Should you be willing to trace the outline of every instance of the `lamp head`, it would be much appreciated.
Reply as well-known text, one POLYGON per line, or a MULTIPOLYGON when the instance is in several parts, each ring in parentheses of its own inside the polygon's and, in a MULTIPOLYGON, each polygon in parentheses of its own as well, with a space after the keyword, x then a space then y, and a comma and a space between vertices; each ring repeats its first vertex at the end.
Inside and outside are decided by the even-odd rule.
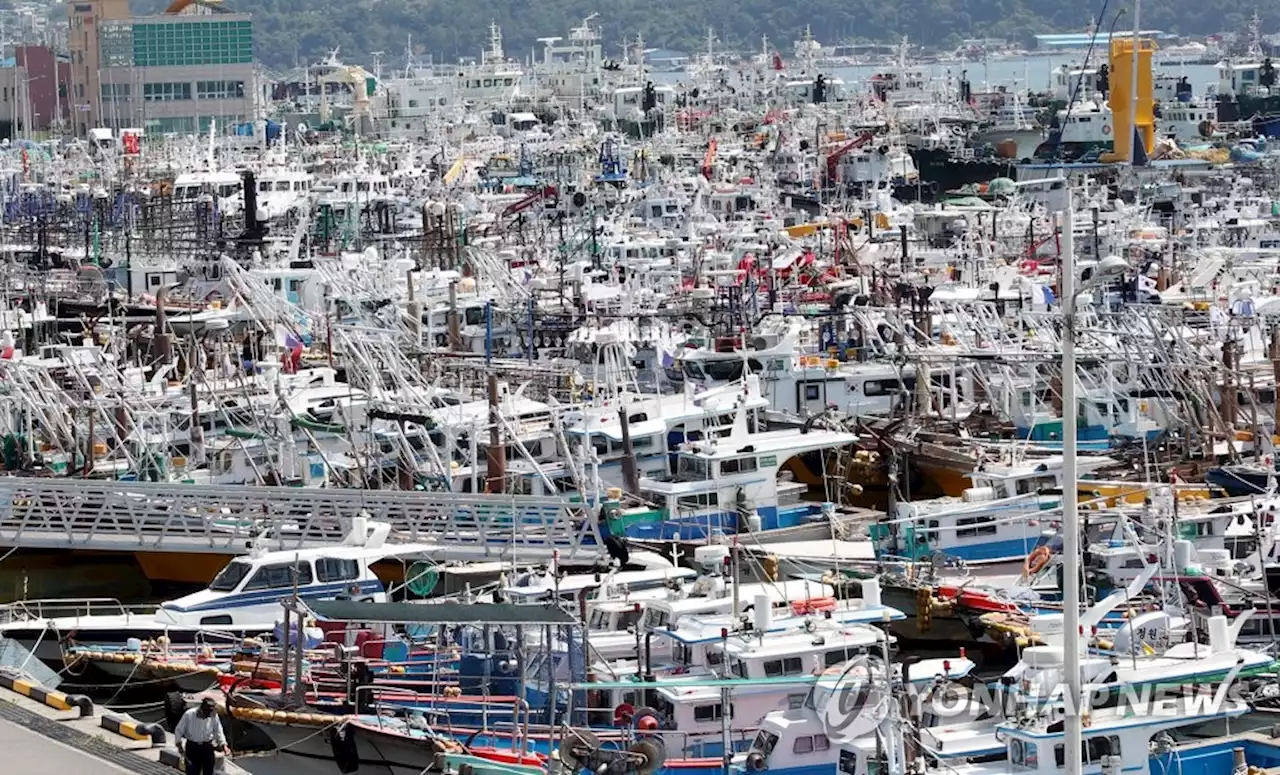
POLYGON ((1078 294, 1102 284, 1108 283, 1118 278, 1130 269, 1127 261, 1117 256, 1112 255, 1105 257, 1090 267, 1089 276, 1079 280, 1075 290, 1078 294))
POLYGON ((1110 255, 1103 258, 1097 265, 1094 272, 1094 277, 1112 279, 1122 275, 1130 269, 1128 262, 1120 256, 1110 255))

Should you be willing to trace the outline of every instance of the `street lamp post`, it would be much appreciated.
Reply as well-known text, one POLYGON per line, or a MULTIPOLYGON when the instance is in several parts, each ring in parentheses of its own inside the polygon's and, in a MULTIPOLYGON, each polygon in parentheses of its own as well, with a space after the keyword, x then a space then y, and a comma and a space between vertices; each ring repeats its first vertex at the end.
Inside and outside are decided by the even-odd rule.
POLYGON ((1084 640, 1080 625, 1081 534, 1078 508, 1076 362, 1074 344, 1077 300, 1079 292, 1123 274, 1128 267, 1127 262, 1114 255, 1098 261, 1090 277, 1077 288, 1073 234, 1074 212, 1072 191, 1068 188, 1066 206, 1062 219, 1062 299, 1063 321, 1062 352, 1062 377, 1063 471, 1062 475, 1063 551, 1064 668, 1066 675, 1064 733, 1064 761, 1068 775, 1079 775, 1083 765, 1081 712, 1082 694, 1080 656, 1084 640))
POLYGON ((1078 775, 1082 766, 1082 729, 1079 704, 1081 692, 1079 637, 1079 603, 1080 543, 1078 505, 1076 447, 1077 443, 1076 366, 1074 346, 1076 303, 1073 221, 1073 195, 1068 187, 1066 207, 1062 219, 1063 240, 1062 279, 1063 328, 1062 345, 1062 388, 1063 463, 1062 486, 1063 529, 1063 557, 1064 665, 1066 676, 1066 704, 1064 723, 1064 761, 1068 775, 1078 775))

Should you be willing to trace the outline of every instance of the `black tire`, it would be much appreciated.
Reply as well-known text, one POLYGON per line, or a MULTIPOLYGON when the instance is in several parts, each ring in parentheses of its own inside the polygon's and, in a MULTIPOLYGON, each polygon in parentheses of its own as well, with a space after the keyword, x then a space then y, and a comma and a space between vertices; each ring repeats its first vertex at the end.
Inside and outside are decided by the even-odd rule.
POLYGON ((330 742, 334 760, 340 772, 345 775, 356 772, 359 768, 360 762, 354 735, 349 728, 343 732, 334 730, 330 736, 330 742))
POLYGON ((163 707, 164 719, 170 730, 175 730, 181 718, 187 710, 187 705, 185 697, 181 692, 169 692, 164 696, 163 707))

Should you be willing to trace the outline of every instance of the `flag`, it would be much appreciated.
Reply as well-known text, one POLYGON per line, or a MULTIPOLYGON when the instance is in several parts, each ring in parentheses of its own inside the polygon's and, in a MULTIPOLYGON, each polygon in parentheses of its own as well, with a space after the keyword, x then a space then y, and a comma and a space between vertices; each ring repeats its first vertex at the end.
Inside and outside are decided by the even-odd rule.
POLYGON ((1056 301, 1056 297, 1050 287, 1038 284, 1032 284, 1031 289, 1031 299, 1033 304, 1042 304, 1050 307, 1056 301))

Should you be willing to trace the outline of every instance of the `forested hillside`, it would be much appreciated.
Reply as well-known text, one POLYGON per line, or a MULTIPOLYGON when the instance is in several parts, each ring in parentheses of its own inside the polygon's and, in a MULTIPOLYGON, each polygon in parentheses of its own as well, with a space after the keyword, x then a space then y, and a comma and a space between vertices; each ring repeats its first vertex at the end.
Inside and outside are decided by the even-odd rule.
MULTIPOLYGON (((503 27, 508 55, 526 58, 540 36, 563 36, 588 13, 599 12, 598 23, 611 50, 621 41, 642 34, 647 46, 692 50, 702 49, 709 27, 726 48, 756 49, 765 33, 786 56, 807 25, 823 44, 859 39, 885 42, 906 35, 914 42, 950 46, 964 39, 994 36, 1027 41, 1034 33, 1083 31, 1091 16, 1101 16, 1104 6, 1046 0, 678 0, 341 0, 226 0, 228 5, 254 14, 257 57, 272 68, 287 68, 298 62, 314 61, 336 46, 345 60, 367 62, 371 52, 382 51, 386 62, 401 62, 410 35, 415 55, 446 61, 479 54, 491 19, 503 27)), ((1164 0, 1142 5, 1142 26, 1193 35, 1244 29, 1255 10, 1261 15, 1263 32, 1274 32, 1280 25, 1280 3, 1237 0, 1164 0)), ((166 6, 169 0, 135 0, 136 11, 153 12, 166 6)), ((1114 1, 1107 7, 1105 27, 1121 6, 1114 1)), ((1131 25, 1128 16, 1120 22, 1122 28, 1131 25)))

